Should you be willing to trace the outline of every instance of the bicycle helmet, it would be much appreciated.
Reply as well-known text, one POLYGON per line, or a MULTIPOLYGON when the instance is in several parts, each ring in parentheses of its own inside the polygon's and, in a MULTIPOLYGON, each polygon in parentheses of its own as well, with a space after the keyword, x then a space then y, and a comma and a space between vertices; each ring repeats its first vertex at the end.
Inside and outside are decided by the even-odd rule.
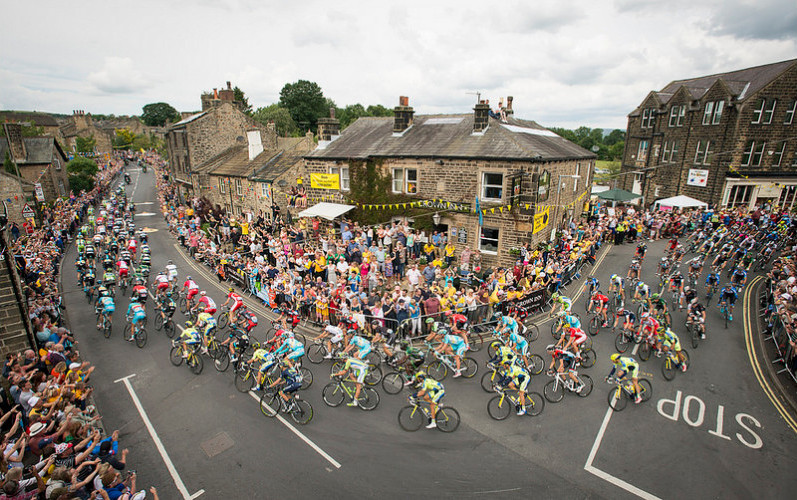
POLYGON ((651 298, 654 300, 656 300, 660 298, 662 296, 658 293, 654 293, 651 298))
POLYGON ((172 260, 168 260, 168 265, 172 265, 173 263, 173 261, 172 260))
POLYGON ((548 344, 550 345, 546 346, 546 351, 550 352, 556 349, 556 345, 554 344, 548 344))
POLYGON ((348 329, 347 332, 348 335, 355 335, 357 333, 355 329, 348 329))
POLYGON ((624 310, 622 306, 618 306, 616 309, 616 313, 619 314, 623 312, 624 310))
POLYGON ((611 280, 616 280, 619 276, 617 274, 613 274, 611 277, 611 280))
POLYGON ((167 291, 166 294, 167 297, 171 297, 172 296, 172 292, 171 291, 167 291))
POLYGON ((102 280, 97 280, 96 284, 98 285, 98 286, 103 284, 102 280))
POLYGON ((422 369, 415 374, 415 378, 418 379, 424 379, 426 378, 426 374, 422 369))
POLYGON ((187 282, 188 281, 192 280, 192 278, 190 275, 186 277, 187 282))
POLYGON ((661 262, 666 262, 667 260, 667 258, 666 257, 662 257, 661 260, 661 262))
POLYGON ((234 292, 234 288, 233 287, 229 287, 228 290, 230 292, 234 292))
POLYGON ((426 325, 427 324, 432 324, 434 321, 434 319, 430 317, 425 320, 426 325))
POLYGON ((610 358, 612 362, 616 362, 620 357, 620 355, 619 353, 615 353, 611 355, 610 358))
POLYGON ((206 291, 202 290, 204 291, 200 291, 200 296, 206 296, 206 291))
POLYGON ((637 288, 643 288, 645 285, 645 283, 641 281, 637 283, 637 288))
POLYGON ((387 335, 389 336, 393 334, 394 333, 392 329, 387 329, 386 332, 387 335))
POLYGON ((495 319, 499 320, 503 317, 503 313, 501 312, 496 312, 494 316, 495 319))
POLYGON ((330 325, 330 321, 329 320, 325 320, 323 323, 324 328, 325 327, 330 325))
POLYGON ((193 323, 190 321, 186 321, 185 323, 185 327, 189 328, 193 326, 193 323))

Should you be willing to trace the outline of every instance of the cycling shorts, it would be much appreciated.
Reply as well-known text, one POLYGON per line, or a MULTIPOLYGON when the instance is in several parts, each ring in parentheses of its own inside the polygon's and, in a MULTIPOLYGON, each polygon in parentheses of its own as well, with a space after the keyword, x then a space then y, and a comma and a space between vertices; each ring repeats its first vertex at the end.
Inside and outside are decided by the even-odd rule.
POLYGON ((216 308, 212 308, 208 307, 204 309, 204 312, 209 314, 214 315, 216 314, 217 310, 216 308))
POLYGON ((530 377, 523 376, 523 379, 513 379, 512 381, 515 385, 519 391, 521 391, 525 392, 528 386, 530 381, 530 377))
POLYGON ((664 345, 672 349, 677 352, 681 351, 681 348, 679 339, 672 339, 668 337, 664 337, 662 341, 664 345))
POLYGON ((723 295, 721 301, 724 301, 732 305, 735 304, 736 298, 736 296, 732 295, 723 295))
POLYGON ((428 395, 432 402, 437 403, 439 403, 442 398, 443 398, 445 394, 445 390, 441 390, 437 391, 429 392, 428 395))
POLYGON ((133 316, 131 323, 135 324, 141 321, 145 321, 146 319, 146 314, 144 313, 135 313, 133 316))
POLYGON ((108 314, 115 312, 115 305, 111 304, 109 305, 104 306, 103 311, 103 313, 108 314))
POLYGON ((127 268, 120 268, 119 270, 119 274, 120 278, 123 277, 127 277, 128 275, 129 269, 127 268))
POLYGON ((268 371, 270 368, 274 366, 275 362, 273 361, 268 361, 270 362, 265 362, 260 366, 259 371, 260 373, 264 373, 268 371))
POLYGON ((364 360, 365 356, 369 354, 371 352, 372 348, 369 344, 368 346, 364 348, 359 350, 357 356, 360 360, 364 360))
POLYGON ((579 346, 585 343, 587 338, 588 337, 584 334, 580 335, 578 335, 571 337, 574 339, 574 343, 579 346))
POLYGON ((329 340, 332 344, 336 344, 342 342, 344 338, 344 334, 342 332, 337 334, 336 334, 329 339, 329 340))
POLYGON ((167 282, 161 282, 159 281, 157 286, 157 290, 165 290, 169 288, 169 283, 167 282))
POLYGON ((452 345, 452 348, 456 356, 462 356, 467 350, 467 345, 463 342, 460 343, 456 345, 452 345))
POLYGON ((243 302, 235 301, 233 305, 230 310, 230 312, 234 312, 241 308, 243 306, 243 302))
POLYGON ((358 384, 359 383, 363 383, 368 370, 367 368, 360 368, 352 366, 351 369, 354 376, 358 384))
POLYGON ((199 293, 199 290, 197 289, 189 289, 187 295, 187 299, 191 299, 199 293))
POLYGON ((302 357, 305 353, 304 347, 300 347, 296 349, 291 351, 287 354, 287 359, 292 360, 297 360, 302 357))
POLYGON ((283 393, 287 394, 292 393, 297 391, 301 388, 302 384, 303 383, 296 381, 292 381, 294 382, 287 383, 285 387, 282 389, 283 393))

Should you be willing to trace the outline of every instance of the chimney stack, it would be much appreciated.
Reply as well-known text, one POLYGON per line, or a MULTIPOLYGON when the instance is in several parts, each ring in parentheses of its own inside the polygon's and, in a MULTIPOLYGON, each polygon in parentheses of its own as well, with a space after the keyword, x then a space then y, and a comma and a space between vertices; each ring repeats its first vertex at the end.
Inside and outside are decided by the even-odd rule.
POLYGON ((474 108, 474 118, 473 133, 483 133, 487 128, 489 124, 489 105, 482 99, 474 108))
POLYGON ((407 130, 413 123, 414 109, 409 106, 409 98, 406 96, 400 96, 400 105, 394 108, 394 123, 393 132, 396 134, 400 134, 407 130))
POLYGON ((9 146, 11 159, 15 162, 23 162, 27 159, 26 150, 22 134, 22 128, 20 123, 4 123, 3 125, 9 146))
POLYGON ((232 82, 228 81, 226 83, 227 87, 227 90, 232 90, 231 83, 232 82))
POLYGON ((513 115, 513 110, 512 106, 513 102, 513 96, 508 96, 507 99, 507 105, 505 111, 506 115, 509 116, 513 115))
POLYGON ((218 90, 219 89, 215 88, 213 90, 214 101, 215 100, 219 99, 219 95, 218 90))
POLYGON ((335 109, 330 107, 330 118, 319 118, 317 123, 318 127, 318 137, 319 141, 331 141, 334 136, 340 135, 340 124, 339 120, 335 118, 335 109))

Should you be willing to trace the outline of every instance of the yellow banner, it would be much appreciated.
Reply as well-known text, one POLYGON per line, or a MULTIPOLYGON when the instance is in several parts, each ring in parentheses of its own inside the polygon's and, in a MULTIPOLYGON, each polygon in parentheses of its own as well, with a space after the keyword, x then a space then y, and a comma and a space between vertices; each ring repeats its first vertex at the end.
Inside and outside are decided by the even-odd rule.
POLYGON ((311 188, 338 190, 340 185, 339 174, 332 174, 310 173, 310 180, 311 188))
POLYGON ((543 230, 548 225, 549 221, 549 216, 550 208, 551 207, 547 206, 535 213, 534 217, 533 230, 533 235, 543 230))

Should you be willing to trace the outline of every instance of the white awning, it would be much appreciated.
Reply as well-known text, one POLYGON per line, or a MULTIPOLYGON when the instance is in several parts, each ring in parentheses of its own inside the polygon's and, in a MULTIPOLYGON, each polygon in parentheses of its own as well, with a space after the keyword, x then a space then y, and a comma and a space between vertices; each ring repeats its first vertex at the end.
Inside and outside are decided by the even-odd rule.
POLYGON ((683 195, 679 195, 674 197, 658 200, 655 203, 657 208, 665 207, 676 208, 701 207, 707 207, 708 204, 699 200, 683 195))
POLYGON ((320 217, 330 221, 342 215, 355 208, 356 206, 333 203, 322 202, 315 205, 314 206, 304 210, 297 215, 300 217, 320 217))

